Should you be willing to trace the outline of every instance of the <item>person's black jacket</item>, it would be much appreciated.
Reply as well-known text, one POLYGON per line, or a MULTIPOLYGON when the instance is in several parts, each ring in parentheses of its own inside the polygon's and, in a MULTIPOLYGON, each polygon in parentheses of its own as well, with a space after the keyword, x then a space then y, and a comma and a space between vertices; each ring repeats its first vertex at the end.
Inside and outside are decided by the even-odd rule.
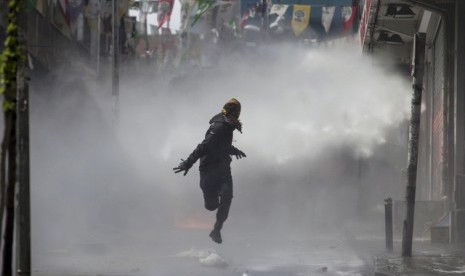
POLYGON ((232 123, 228 122, 222 113, 219 113, 210 120, 210 126, 205 135, 205 138, 190 155, 186 161, 191 165, 195 163, 200 158, 200 162, 199 171, 205 171, 209 169, 215 168, 221 165, 229 164, 232 160, 230 155, 237 155, 240 151, 232 145, 233 133, 236 127, 232 123))

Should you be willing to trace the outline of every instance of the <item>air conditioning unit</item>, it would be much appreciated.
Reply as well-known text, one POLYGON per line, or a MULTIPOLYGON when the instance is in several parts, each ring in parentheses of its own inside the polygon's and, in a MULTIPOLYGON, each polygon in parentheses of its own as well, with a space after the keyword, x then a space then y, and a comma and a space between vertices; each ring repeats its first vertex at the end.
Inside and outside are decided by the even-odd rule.
POLYGON ((410 5, 406 4, 399 3, 397 4, 390 4, 386 5, 384 13, 385 17, 402 18, 411 18, 415 17, 415 13, 412 9, 410 5))
POLYGON ((378 42, 383 42, 386 44, 397 45, 401 45, 405 43, 404 41, 399 34, 391 33, 393 32, 386 31, 382 30, 384 31, 380 31, 378 36, 376 40, 378 42))

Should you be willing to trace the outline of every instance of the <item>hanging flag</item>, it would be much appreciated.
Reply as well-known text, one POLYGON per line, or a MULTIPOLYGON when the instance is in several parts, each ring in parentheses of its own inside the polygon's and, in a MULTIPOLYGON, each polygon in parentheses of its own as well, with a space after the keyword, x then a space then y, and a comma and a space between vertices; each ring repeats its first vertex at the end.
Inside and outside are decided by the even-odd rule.
POLYGON ((82 11, 84 7, 84 0, 66 0, 66 15, 69 21, 70 22, 74 22, 78 18, 82 11))
POLYGON ((233 28, 235 27, 232 24, 233 20, 235 23, 236 19, 236 16, 239 12, 240 7, 239 5, 240 1, 238 0, 229 0, 227 1, 221 1, 225 4, 221 4, 216 11, 216 15, 215 28, 220 31, 224 28, 231 28, 234 32, 233 28))
POLYGON ((181 22, 180 29, 181 33, 186 30, 191 12, 192 11, 192 7, 190 3, 188 2, 182 2, 181 11, 181 22))
POLYGON ((322 24, 324 28, 326 33, 328 33, 330 29, 336 6, 330 6, 328 7, 322 7, 322 24))
POLYGON ((295 35, 295 36, 299 36, 307 27, 309 23, 311 8, 311 6, 307 5, 294 5, 293 10, 292 21, 291 23, 293 31, 295 35))
POLYGON ((44 5, 43 0, 37 0, 36 3, 36 7, 37 11, 43 15, 44 15, 44 5))
POLYGON ((273 15, 275 14, 277 15, 273 22, 271 24, 270 22, 269 28, 274 28, 278 26, 279 26, 279 22, 284 19, 284 15, 286 12, 289 6, 290 5, 279 4, 275 4, 273 5, 272 5, 270 10, 269 15, 273 15))
POLYGON ((174 0, 160 0, 158 4, 158 11, 157 16, 158 26, 157 30, 159 30, 165 23, 169 21, 172 11, 174 3, 174 0))
POLYGON ((197 21, 211 8, 215 5, 215 0, 197 0, 198 8, 196 13, 194 16, 193 22, 191 23, 191 27, 194 26, 197 21))
MULTIPOLYGON (((43 15, 44 15, 43 4, 43 0, 29 0, 25 3, 27 4, 27 9, 30 10, 35 9, 40 13, 43 15)), ((7 1, 4 2, 7 3, 7 1)))
POLYGON ((66 10, 66 0, 55 0, 53 1, 54 5, 55 5, 63 10, 64 13, 66 10))
POLYGON ((85 17, 87 21, 87 23, 90 29, 95 31, 98 30, 98 19, 100 12, 100 1, 98 0, 89 0, 88 4, 85 7, 83 12, 85 17))
MULTIPOLYGON (((37 7, 37 0, 30 0, 28 1, 27 2, 27 8, 28 10, 33 9, 37 7)), ((9 1, 5 1, 5 5, 7 2, 9 1)))
POLYGON ((250 4, 248 11, 248 17, 251 18, 255 17, 256 13, 256 4, 255 6, 252 2, 252 4, 250 4))
MULTIPOLYGON (((118 9, 119 7, 118 13, 119 19, 123 19, 121 18, 128 12, 129 6, 129 0, 120 0, 118 9)), ((173 5, 173 0, 172 3, 173 5)))
POLYGON ((248 19, 248 12, 244 11, 240 20, 240 29, 243 29, 248 19))
POLYGON ((231 20, 229 24, 230 27, 233 31, 234 36, 238 36, 239 34, 237 22, 236 18, 235 18, 231 20))
POLYGON ((269 15, 270 14, 277 14, 279 16, 283 16, 287 10, 289 6, 290 5, 278 4, 273 4, 270 9, 269 15))
POLYGON ((353 7, 342 7, 342 11, 343 27, 343 32, 347 32, 348 31, 350 27, 352 27, 356 12, 356 6, 351 6, 353 7))
POLYGON ((67 19, 65 11, 60 1, 57 4, 53 5, 52 10, 53 8, 53 11, 52 24, 63 34, 69 38, 71 38, 72 37, 69 23, 67 19))
POLYGON ((270 27, 277 25, 278 23, 283 17, 287 10, 289 6, 290 5, 278 4, 273 4, 271 7, 269 14, 270 15, 276 14, 277 16, 275 20, 270 25, 270 27))

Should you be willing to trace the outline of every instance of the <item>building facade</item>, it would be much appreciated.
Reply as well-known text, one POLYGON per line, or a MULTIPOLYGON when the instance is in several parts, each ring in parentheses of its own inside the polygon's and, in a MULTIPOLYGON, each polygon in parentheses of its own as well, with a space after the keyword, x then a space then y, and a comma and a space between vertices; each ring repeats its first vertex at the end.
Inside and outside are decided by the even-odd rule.
POLYGON ((442 202, 443 217, 435 220, 447 221, 449 233, 449 242, 465 242, 465 120, 465 77, 465 19, 462 15, 465 11, 465 1, 456 0, 364 0, 361 17, 360 38, 364 52, 376 58, 386 60, 399 70, 403 71, 407 77, 411 68, 413 52, 413 35, 418 32, 426 34, 425 65, 423 83, 423 110, 421 118, 420 142, 417 178, 417 200, 442 202))

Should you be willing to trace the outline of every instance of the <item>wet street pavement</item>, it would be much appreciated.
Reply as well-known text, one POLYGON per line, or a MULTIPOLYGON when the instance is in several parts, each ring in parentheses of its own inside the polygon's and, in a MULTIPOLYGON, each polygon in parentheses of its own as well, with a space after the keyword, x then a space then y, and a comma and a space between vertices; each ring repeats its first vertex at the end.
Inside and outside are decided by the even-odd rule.
POLYGON ((429 242, 418 242, 414 243, 414 251, 411 258, 402 258, 400 250, 401 246, 399 241, 396 246, 398 249, 391 253, 384 253, 377 256, 374 261, 374 276, 402 276, 406 275, 415 276, 429 276, 452 275, 465 275, 465 247, 461 245, 432 244, 429 242))
POLYGON ((78 245, 73 248, 49 250, 38 255, 33 260, 33 270, 35 275, 41 276, 50 275, 83 275, 178 276, 186 275, 199 276, 211 276, 216 275, 233 276, 269 276, 352 275, 356 276, 373 275, 373 263, 375 252, 381 250, 384 242, 380 239, 368 240, 360 240, 354 239, 348 240, 344 237, 306 240, 291 240, 283 238, 279 240, 241 237, 230 237, 221 245, 213 244, 201 231, 190 237, 179 235, 177 242, 167 239, 160 241, 142 244, 128 244, 117 248, 112 245, 94 243, 78 245))
POLYGON ((415 256, 411 258, 392 257, 390 258, 377 258, 375 262, 376 269, 375 270, 375 276, 399 276, 404 275, 419 276, 454 275, 465 275, 465 265, 463 257, 451 255, 434 255, 430 256, 415 256))
POLYGON ((401 241, 395 241, 393 252, 384 251, 384 240, 380 237, 363 238, 345 234, 322 238, 303 239, 275 238, 261 238, 246 236, 224 235, 224 243, 220 245, 214 244, 208 237, 208 231, 200 230, 197 231, 179 231, 163 236, 151 241, 141 241, 134 237, 129 244, 123 239, 103 242, 91 241, 75 244, 66 248, 60 248, 38 251, 33 254, 33 275, 43 276, 184 276, 313 276, 327 275, 332 276, 364 276, 368 275, 383 276, 396 276, 411 275, 416 276, 465 275, 465 258, 463 246, 438 245, 427 242, 414 242, 413 258, 400 258, 401 241))

